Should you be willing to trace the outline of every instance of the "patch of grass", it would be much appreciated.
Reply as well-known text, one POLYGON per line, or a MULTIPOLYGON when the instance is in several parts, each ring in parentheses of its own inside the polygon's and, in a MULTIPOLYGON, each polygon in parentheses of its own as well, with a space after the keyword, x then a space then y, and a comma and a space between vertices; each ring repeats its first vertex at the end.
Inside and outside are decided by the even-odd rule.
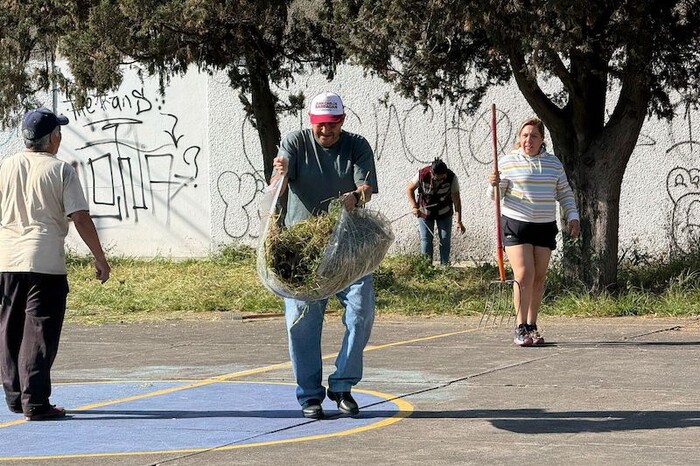
POLYGON ((255 267, 255 251, 238 248, 229 248, 208 259, 178 261, 160 258, 145 260, 118 257, 109 259, 112 269, 111 279, 102 285, 95 280, 91 261, 72 257, 68 261, 70 291, 68 299, 68 319, 84 322, 148 320, 166 318, 177 313, 237 311, 242 312, 280 312, 282 300, 267 291, 258 283, 255 267))
MULTIPOLYGON (((126 257, 111 257, 110 261, 113 268, 111 279, 103 285, 95 280, 91 259, 70 255, 68 259, 70 288, 67 321, 87 323, 126 322, 172 319, 213 318, 227 311, 246 313, 281 313, 283 301, 268 291, 261 285, 257 275, 255 250, 243 247, 228 247, 205 259, 176 260, 163 258, 144 260, 126 257)), ((647 263, 634 267, 627 264, 620 272, 622 286, 614 292, 592 294, 581 284, 566 283, 558 273, 556 264, 551 268, 542 309, 542 314, 596 317, 642 315, 665 316, 688 316, 700 314, 700 259, 683 257, 684 268, 669 262, 647 263)), ((489 265, 465 268, 435 267, 418 255, 386 257, 374 274, 378 313, 422 316, 431 315, 479 315, 484 307, 491 282, 498 279, 497 267, 489 265)), ((329 310, 338 308, 337 301, 330 299, 329 310)))

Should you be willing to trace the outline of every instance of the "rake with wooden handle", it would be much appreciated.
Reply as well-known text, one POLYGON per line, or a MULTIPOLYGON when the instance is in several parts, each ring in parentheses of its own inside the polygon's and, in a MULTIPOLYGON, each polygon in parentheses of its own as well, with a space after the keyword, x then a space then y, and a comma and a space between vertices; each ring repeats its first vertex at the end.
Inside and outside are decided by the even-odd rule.
MULTIPOLYGON (((496 228, 497 259, 499 274, 499 280, 490 283, 486 302, 479 323, 479 327, 501 325, 505 318, 508 325, 513 317, 513 308, 521 309, 519 303, 514 303, 514 295, 516 286, 518 290, 515 296, 519 297, 519 283, 513 279, 506 279, 503 254, 504 250, 502 237, 500 203, 500 182, 494 188, 494 199, 496 228)), ((496 109, 495 104, 491 104, 491 129, 494 173, 498 173, 498 152, 496 130, 496 109)))

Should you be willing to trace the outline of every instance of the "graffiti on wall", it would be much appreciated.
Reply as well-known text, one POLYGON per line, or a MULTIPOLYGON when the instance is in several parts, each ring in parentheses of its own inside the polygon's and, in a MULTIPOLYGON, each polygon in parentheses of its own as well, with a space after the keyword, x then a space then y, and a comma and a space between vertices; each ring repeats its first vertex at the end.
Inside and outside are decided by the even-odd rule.
MULTIPOLYGON (((462 105, 426 107, 416 104, 408 106, 387 99, 362 109, 347 108, 348 126, 369 139, 379 166, 396 168, 403 165, 420 166, 429 163, 436 157, 442 157, 461 179, 475 177, 474 183, 479 183, 492 162, 491 119, 490 109, 485 106, 473 115, 469 115, 462 105)), ((232 239, 257 238, 259 226, 257 208, 265 186, 262 170, 262 157, 256 145, 250 144, 242 149, 246 167, 236 171, 225 171, 218 176, 217 183, 218 194, 225 207, 222 231, 232 239)), ((683 248, 696 229, 700 232, 700 190, 691 174, 669 174, 669 183, 676 183, 676 189, 669 184, 669 194, 674 204, 674 242, 683 248), (681 198, 679 192, 689 186, 697 192, 681 198)), ((514 118, 512 108, 497 108, 496 117, 497 152, 502 155, 512 149, 521 116, 514 118)), ((639 148, 655 146, 660 142, 643 128, 637 143, 639 148)), ((253 130, 249 122, 243 122, 240 135, 253 130)), ((296 123, 297 127, 306 127, 306 121, 303 117, 296 123)), ((683 139, 682 144, 697 144, 683 139)), ((688 113, 685 122, 690 125, 688 113)))
POLYGON ((690 106, 686 105, 684 115, 676 117, 675 124, 671 124, 669 134, 673 143, 666 151, 666 156, 675 161, 682 161, 684 165, 677 165, 668 172, 666 179, 666 189, 672 204, 672 209, 670 215, 670 233, 672 244, 678 251, 686 253, 696 250, 700 244, 700 170, 697 166, 697 159, 700 154, 700 142, 696 140, 694 134, 693 113, 690 106))
POLYGON ((671 217, 671 237, 675 247, 684 252, 688 252, 697 245, 700 238, 700 171, 696 168, 676 167, 668 173, 666 186, 668 193, 673 205, 671 217))
POLYGON ((259 199, 265 188, 266 184, 263 171, 257 169, 252 157, 257 157, 257 161, 262 161, 262 155, 258 152, 252 155, 245 142, 245 132, 250 126, 250 122, 246 119, 242 122, 240 134, 241 147, 246 167, 239 172, 226 170, 219 174, 216 183, 217 191, 224 205, 223 228, 226 235, 234 239, 251 238, 257 238, 260 227, 258 209, 259 199))
POLYGON ((117 222, 129 221, 138 223, 140 211, 148 211, 153 215, 158 214, 159 205, 163 205, 164 224, 169 225, 178 196, 184 189, 196 189, 199 170, 201 146, 187 143, 192 138, 182 126, 176 114, 163 111, 163 101, 147 95, 143 88, 137 88, 118 95, 101 95, 89 97, 84 106, 78 108, 71 99, 65 100, 74 121, 81 123, 83 129, 78 136, 82 143, 72 149, 78 154, 85 154, 83 159, 77 162, 87 194, 93 217, 113 220, 117 222))
MULTIPOLYGON (((407 163, 427 164, 437 157, 441 158, 452 166, 460 166, 468 177, 473 163, 481 166, 490 164, 492 160, 491 131, 491 116, 489 108, 473 116, 469 116, 464 108, 459 104, 452 107, 442 107, 437 113, 433 107, 416 104, 406 110, 400 112, 394 104, 389 103, 382 108, 375 105, 373 111, 374 129, 374 145, 375 156, 378 162, 387 154, 401 154, 407 163), (420 147, 412 147, 412 136, 425 132, 426 125, 431 125, 433 129, 427 140, 421 141, 420 147), (400 147, 387 147, 387 141, 392 141, 391 134, 397 134, 400 142, 400 147)), ((514 125, 509 115, 501 109, 496 109, 496 124, 497 146, 500 154, 506 152, 513 138, 514 125)))
MULTIPOLYGON (((357 130, 369 140, 373 148, 377 164, 407 165, 421 165, 429 163, 436 157, 440 157, 461 177, 468 177, 492 163, 491 132, 491 117, 489 108, 470 118, 462 106, 441 107, 437 110, 431 106, 413 105, 403 111, 391 102, 373 105, 369 116, 361 115, 349 107, 345 109, 352 127, 371 128, 367 131, 357 130), (424 133, 427 125, 434 129, 428 139, 415 138, 416 134, 424 133)), ((231 239, 257 238, 259 229, 258 204, 265 187, 265 181, 261 167, 262 157, 258 148, 250 149, 245 144, 245 134, 253 130, 251 123, 245 119, 241 128, 242 153, 246 167, 241 171, 223 171, 217 178, 217 191, 224 205, 223 230, 231 239)), ((499 153, 507 152, 511 147, 514 135, 514 124, 508 113, 498 108, 496 115, 497 139, 499 153)))
POLYGON ((687 106, 683 118, 678 119, 682 124, 682 136, 674 138, 679 140, 670 146, 666 151, 666 155, 675 160, 683 160, 687 165, 677 166, 670 170, 666 178, 666 188, 672 204, 671 221, 671 237, 673 244, 677 250, 687 253, 697 249, 700 244, 700 169, 690 164, 697 164, 697 157, 700 153, 700 143, 694 139, 692 113, 687 106))

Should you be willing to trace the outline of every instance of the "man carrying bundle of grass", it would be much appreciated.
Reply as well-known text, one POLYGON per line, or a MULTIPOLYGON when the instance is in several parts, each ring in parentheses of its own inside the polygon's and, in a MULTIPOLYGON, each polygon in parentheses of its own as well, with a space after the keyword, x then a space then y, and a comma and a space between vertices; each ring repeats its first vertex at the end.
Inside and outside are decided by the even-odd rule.
MULTIPOLYGON (((312 99, 309 112, 311 128, 292 132, 283 137, 278 154, 273 163, 274 173, 270 186, 282 181, 282 192, 289 188, 285 225, 290 226, 327 211, 331 200, 340 198, 343 208, 350 212, 368 202, 377 189, 374 154, 367 140, 362 136, 341 130, 345 117, 344 107, 340 96, 326 91, 312 99)), ((343 320, 346 329, 342 344, 335 362, 336 370, 328 377, 328 392, 322 384, 321 338, 323 319, 328 300, 306 301, 284 298, 290 357, 297 384, 296 394, 305 417, 317 419, 323 417, 322 402, 326 395, 335 402, 342 413, 352 415, 359 414, 359 407, 351 395, 351 388, 361 380, 363 365, 363 351, 369 339, 374 319, 375 303, 372 275, 365 275, 335 295, 345 309, 343 320)))

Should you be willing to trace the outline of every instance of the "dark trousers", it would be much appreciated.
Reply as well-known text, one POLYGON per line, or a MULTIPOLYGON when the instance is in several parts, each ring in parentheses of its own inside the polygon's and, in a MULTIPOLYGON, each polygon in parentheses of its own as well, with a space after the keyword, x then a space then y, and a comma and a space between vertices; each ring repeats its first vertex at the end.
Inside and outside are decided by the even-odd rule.
POLYGON ((26 272, 1 272, 0 277, 0 290, 2 294, 2 301, 0 305, 0 367, 7 404, 11 407, 22 407, 25 413, 40 412, 48 407, 51 390, 50 371, 58 350, 60 336, 66 309, 66 300, 68 292, 67 275, 54 275, 26 272))

